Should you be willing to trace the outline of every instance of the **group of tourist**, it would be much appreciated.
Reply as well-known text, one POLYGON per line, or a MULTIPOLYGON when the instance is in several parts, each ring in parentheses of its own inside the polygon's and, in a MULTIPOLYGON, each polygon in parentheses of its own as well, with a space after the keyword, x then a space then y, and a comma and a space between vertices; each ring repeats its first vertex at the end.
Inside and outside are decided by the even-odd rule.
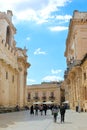
MULTIPOLYGON (((54 122, 58 121, 57 120, 57 117, 60 112, 60 119, 61 123, 63 123, 65 118, 65 114, 66 108, 64 104, 59 105, 61 106, 57 105, 52 105, 50 108, 52 112, 52 114, 54 118, 54 122)), ((46 115, 47 114, 48 106, 46 104, 40 105, 36 104, 34 107, 33 104, 30 108, 30 114, 33 114, 38 115, 38 112, 40 112, 42 116, 43 114, 46 115)))
POLYGON ((46 104, 42 105, 40 105, 36 104, 33 108, 33 104, 30 108, 30 114, 34 114, 34 108, 35 110, 35 115, 38 115, 38 111, 42 112, 41 113, 42 116, 43 114, 43 110, 44 112, 45 116, 47 112, 47 108, 48 109, 46 104))

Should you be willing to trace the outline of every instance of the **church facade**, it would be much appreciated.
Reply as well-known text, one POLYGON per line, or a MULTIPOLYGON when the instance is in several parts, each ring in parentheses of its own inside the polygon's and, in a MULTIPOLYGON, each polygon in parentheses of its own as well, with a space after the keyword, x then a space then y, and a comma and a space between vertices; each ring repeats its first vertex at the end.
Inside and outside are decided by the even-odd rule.
POLYGON ((82 111, 87 111, 87 12, 80 12, 77 10, 75 10, 73 14, 72 19, 70 20, 68 36, 66 42, 66 47, 65 54, 67 66, 64 77, 65 77, 64 83, 65 87, 66 100, 69 100, 70 106, 73 110, 74 109, 78 108, 78 111, 84 110, 82 111))
POLYGON ((17 105, 20 105, 18 106, 22 107, 27 104, 26 96, 27 98, 26 81, 27 73, 27 69, 30 65, 27 61, 26 49, 23 49, 16 47, 16 43, 14 37, 14 36, 16 33, 16 29, 13 24, 12 21, 12 11, 8 10, 7 13, 3 12, 0 12, 0 107, 13 107, 17 105))

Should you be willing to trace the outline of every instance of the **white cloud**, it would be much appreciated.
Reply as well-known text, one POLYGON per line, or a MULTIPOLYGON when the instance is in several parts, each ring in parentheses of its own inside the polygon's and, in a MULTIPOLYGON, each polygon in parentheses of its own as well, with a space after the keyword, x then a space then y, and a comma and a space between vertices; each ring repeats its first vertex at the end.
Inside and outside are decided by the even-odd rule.
MULTIPOLYGON (((35 21, 40 24, 41 23, 48 22, 49 19, 52 18, 53 15, 51 14, 54 13, 56 10, 57 12, 59 8, 65 6, 67 2, 68 3, 72 1, 73 0, 12 0, 6 1, 8 0, 2 0, 4 1, 0 1, 0 9, 1 11, 12 10, 15 18, 18 21, 23 20, 28 21, 33 20, 31 21, 35 21)), ((59 16, 55 17, 58 18, 58 17, 59 16)))
POLYGON ((58 76, 47 76, 43 78, 42 81, 46 81, 44 82, 51 81, 59 81, 63 80, 63 78, 58 76))
POLYGON ((65 22, 69 21, 72 17, 71 15, 67 15, 61 16, 63 15, 58 15, 57 14, 56 19, 65 21, 65 22))
POLYGON ((64 26, 56 26, 52 27, 47 28, 51 31, 63 31, 68 29, 68 27, 64 26))
POLYGON ((26 40, 29 41, 30 41, 30 37, 27 37, 26 40))
POLYGON ((63 71, 61 70, 55 70, 53 69, 51 70, 52 74, 58 74, 63 71))
POLYGON ((39 48, 35 50, 34 55, 41 55, 39 54, 45 55, 47 53, 45 51, 41 51, 41 48, 39 48))

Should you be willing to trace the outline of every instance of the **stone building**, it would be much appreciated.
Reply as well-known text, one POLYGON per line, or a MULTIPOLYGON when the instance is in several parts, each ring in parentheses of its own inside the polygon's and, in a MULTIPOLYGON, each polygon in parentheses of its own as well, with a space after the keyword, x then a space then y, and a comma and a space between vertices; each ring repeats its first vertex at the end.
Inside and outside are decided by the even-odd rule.
POLYGON ((68 99, 70 103, 70 107, 74 109, 78 108, 79 111, 82 110, 86 111, 87 109, 87 53, 86 55, 87 51, 87 12, 80 12, 76 10, 75 10, 73 14, 72 19, 70 20, 68 36, 66 42, 66 47, 65 54, 67 65, 67 69, 64 76, 65 78, 64 82, 65 86, 65 95, 67 101, 68 99))
POLYGON ((56 104, 60 104, 60 98, 61 100, 60 95, 60 84, 62 83, 58 82, 42 82, 44 83, 33 85, 28 85, 27 88, 27 96, 28 104, 29 106, 35 103, 38 104, 40 101, 40 103, 44 103, 51 104, 51 103, 56 104))
POLYGON ((17 48, 16 45, 16 43, 14 39, 14 35, 16 34, 16 29, 12 23, 12 11, 8 10, 7 13, 3 12, 0 12, 0 107, 13 107, 17 105, 17 104, 21 107, 22 107, 27 103, 26 96, 26 83, 27 69, 30 65, 27 61, 26 49, 17 48))

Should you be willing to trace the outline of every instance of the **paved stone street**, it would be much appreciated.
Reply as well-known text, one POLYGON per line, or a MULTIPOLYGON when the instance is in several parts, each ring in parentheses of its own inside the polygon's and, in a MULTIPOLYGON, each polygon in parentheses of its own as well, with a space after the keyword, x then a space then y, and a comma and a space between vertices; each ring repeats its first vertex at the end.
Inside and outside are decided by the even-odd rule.
POLYGON ((46 116, 45 115, 41 116, 40 114, 40 112, 38 116, 34 115, 30 115, 29 111, 24 111, 9 113, 4 114, 0 114, 0 130, 87 130, 87 113, 78 113, 74 111, 70 110, 67 110, 66 113, 65 123, 60 124, 60 119, 58 116, 57 123, 54 123, 53 120, 53 115, 52 117, 51 113, 49 109, 46 116))

